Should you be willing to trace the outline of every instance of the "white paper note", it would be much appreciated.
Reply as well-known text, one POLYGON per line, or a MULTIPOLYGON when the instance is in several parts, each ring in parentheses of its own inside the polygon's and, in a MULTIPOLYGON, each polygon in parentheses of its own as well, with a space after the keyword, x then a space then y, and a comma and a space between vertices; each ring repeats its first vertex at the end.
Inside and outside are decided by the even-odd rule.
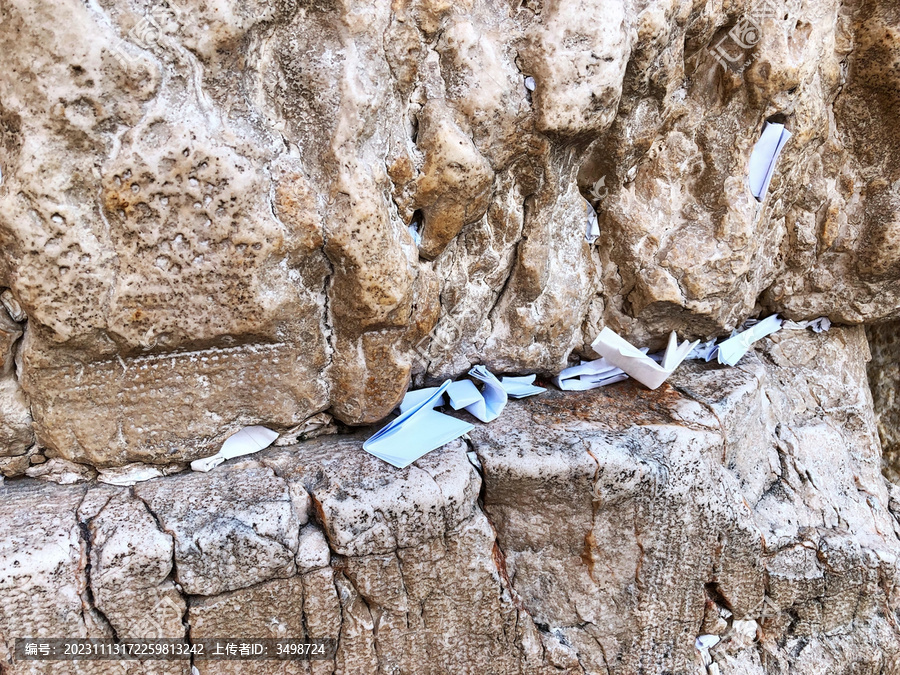
POLYGON ((652 358, 644 354, 609 328, 604 328, 591 346, 609 363, 621 369, 627 374, 651 389, 657 389, 700 342, 685 342, 679 345, 675 331, 671 332, 668 345, 659 364, 652 358))
POLYGON ((586 200, 584 200, 586 214, 586 222, 585 239, 587 243, 592 244, 600 237, 600 231, 598 217, 595 208, 586 200))
POLYGON ((451 407, 455 410, 464 409, 483 400, 482 394, 471 380, 465 379, 451 383, 447 390, 447 394, 450 400, 451 407))
POLYGON ((690 352, 686 358, 688 360, 704 360, 708 362, 715 358, 717 353, 718 348, 716 344, 716 339, 713 339, 699 344, 690 352))
POLYGON ((792 134, 782 124, 774 123, 766 123, 761 136, 757 142, 751 154, 749 165, 749 182, 752 194, 759 201, 763 201, 769 187, 779 155, 792 134))
POLYGON ((216 455, 191 462, 191 468, 195 471, 207 472, 214 468, 228 459, 254 453, 269 447, 278 438, 278 433, 262 426, 247 426, 235 433, 226 440, 216 455))
POLYGON ((789 330, 801 330, 810 328, 816 333, 824 332, 829 330, 831 326, 831 321, 826 317, 821 317, 817 319, 797 322, 791 321, 784 321, 782 325, 782 329, 789 330))
POLYGON ((533 385, 537 375, 532 375, 523 376, 505 376, 501 378, 501 384, 509 397, 518 399, 542 393, 547 389, 533 385))
MULTIPOLYGON (((628 379, 628 375, 619 368, 608 363, 603 357, 589 362, 583 362, 577 366, 573 366, 562 371, 553 380, 554 384, 562 390, 567 391, 582 391, 597 388, 628 379)), ((641 352, 645 354, 647 350, 642 348, 641 352)))
POLYGON ((398 468, 404 468, 427 453, 455 439, 471 430, 474 425, 434 410, 451 383, 449 379, 439 387, 435 388, 431 395, 406 410, 363 443, 364 450, 398 468))
MULTIPOLYGON (((440 387, 430 387, 417 390, 409 391, 406 393, 400 405, 400 412, 403 413, 418 405, 431 397, 440 387)), ((442 394, 437 400, 432 407, 438 407, 444 404, 444 398, 442 394)))
POLYGON ((776 314, 754 324, 742 332, 726 340, 718 345, 717 359, 720 364, 734 366, 747 352, 753 343, 781 329, 782 321, 776 314))
POLYGON ((708 650, 720 642, 721 638, 715 635, 709 634, 705 634, 697 637, 695 641, 695 647, 699 650, 708 650))
POLYGON ((417 246, 421 246, 421 240, 420 223, 414 221, 409 225, 408 230, 414 241, 417 246))
POLYGON ((497 418, 507 403, 508 395, 499 380, 483 365, 478 365, 469 370, 469 375, 483 383, 482 400, 469 405, 465 409, 481 421, 490 422, 497 418))

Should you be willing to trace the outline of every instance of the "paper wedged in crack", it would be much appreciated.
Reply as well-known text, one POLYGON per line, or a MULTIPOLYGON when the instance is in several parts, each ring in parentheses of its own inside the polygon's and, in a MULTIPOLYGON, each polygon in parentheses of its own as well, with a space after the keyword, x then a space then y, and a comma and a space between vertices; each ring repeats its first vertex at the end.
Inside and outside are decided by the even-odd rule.
POLYGON ((651 389, 656 389, 669 377, 688 355, 699 343, 686 341, 679 344, 675 332, 670 333, 667 347, 659 363, 654 360, 622 338, 609 328, 605 328, 591 345, 610 364, 619 368, 651 389))
POLYGON ((427 453, 446 444, 464 434, 472 428, 471 424, 434 410, 441 402, 450 382, 446 380, 441 386, 416 393, 406 410, 364 442, 362 449, 398 468, 404 468, 427 453))
MULTIPOLYGON (((315 4, 300 10, 278 3, 235 14, 212 5, 149 10, 122 0, 104 4, 10 0, 0 44, 7 66, 0 77, 0 299, 26 333, 16 342, 17 376, 35 423, 20 415, 23 407, 0 405, 0 436, 14 436, 15 453, 24 453, 33 434, 49 455, 106 469, 130 463, 186 463, 213 453, 230 433, 258 423, 283 432, 326 410, 343 424, 375 424, 397 406, 407 389, 463 375, 476 362, 498 372, 554 375, 576 358, 593 359, 588 342, 606 325, 642 345, 673 330, 691 339, 729 333, 760 307, 802 321, 824 316, 839 323, 877 322, 899 315, 900 159, 892 116, 898 105, 896 10, 888 0, 874 0, 836 20, 833 0, 815 0, 760 19, 756 49, 728 52, 738 63, 717 61, 715 47, 757 10, 749 0, 697 10, 590 0, 509 7, 489 3, 315 4), (755 200, 747 174, 772 176, 749 167, 765 121, 792 129, 763 202, 755 200), (595 198, 597 222, 585 244, 587 196, 595 198)), ((28 462, 4 460, 4 473, 20 474, 28 462)))

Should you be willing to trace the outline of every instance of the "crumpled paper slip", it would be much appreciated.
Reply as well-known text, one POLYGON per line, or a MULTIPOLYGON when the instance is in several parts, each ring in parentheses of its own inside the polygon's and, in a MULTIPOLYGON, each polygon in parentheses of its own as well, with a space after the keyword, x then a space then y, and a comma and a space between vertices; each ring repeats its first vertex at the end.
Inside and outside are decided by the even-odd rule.
POLYGON ((545 392, 545 388, 534 385, 536 374, 522 376, 505 376, 500 379, 502 386, 509 397, 518 399, 527 397, 545 392))
POLYGON ((761 136, 755 145, 749 161, 749 182, 752 194, 759 201, 763 201, 768 190, 778 158, 784 146, 792 135, 781 123, 766 123, 761 136))
MULTIPOLYGON (((747 352, 752 344, 762 338, 781 330, 782 321, 776 313, 763 320, 753 323, 744 331, 734 335, 717 346, 717 359, 719 363, 731 366, 735 366, 747 352)), ((748 321, 745 326, 752 323, 748 321)))
POLYGON ((427 453, 461 436, 474 428, 471 424, 434 410, 442 402, 444 394, 451 383, 448 379, 440 387, 429 388, 430 392, 427 396, 420 393, 427 390, 417 390, 406 395, 415 394, 419 402, 410 406, 397 417, 363 443, 363 449, 398 468, 404 468, 427 453))
POLYGON ((699 344, 687 355, 686 360, 705 360, 707 363, 717 356, 718 347, 715 338, 706 342, 702 342, 699 344))
POLYGON ((586 200, 584 200, 586 215, 586 222, 585 239, 587 243, 592 244, 600 237, 600 230, 597 212, 591 204, 586 200))
MULTIPOLYGON (((488 404, 483 394, 471 380, 467 379, 451 382, 441 396, 434 400, 432 407, 438 407, 445 404, 445 397, 449 399, 449 403, 454 410, 466 409, 478 418, 478 415, 471 410, 477 410, 479 414, 490 415, 488 409, 502 397, 491 389, 496 387, 497 378, 484 366, 476 366, 487 380, 471 375, 485 383, 487 395, 492 398, 492 405, 488 404)), ((545 392, 547 389, 533 385, 536 375, 525 376, 505 376, 499 381, 499 385, 510 397, 521 398, 545 392)), ((439 387, 430 387, 407 392, 400 406, 401 414, 432 396, 439 387)), ((496 414, 502 409, 501 405, 496 414)))
POLYGON ((782 329, 787 330, 801 330, 811 328, 815 333, 819 333, 828 331, 832 325, 830 320, 826 317, 821 317, 816 319, 797 322, 785 320, 782 325, 782 329))
POLYGON ((311 439, 323 435, 334 434, 338 432, 337 428, 333 423, 333 419, 331 415, 323 412, 312 416, 300 424, 295 426, 280 434, 273 445, 280 447, 294 445, 301 441, 311 439))
MULTIPOLYGON (((562 370, 552 381, 557 387, 565 391, 584 391, 604 386, 628 379, 628 375, 619 368, 608 363, 604 357, 593 361, 584 361, 579 365, 562 370)), ((646 354, 647 348, 642 348, 641 352, 646 354)))
POLYGON ((697 636, 695 643, 695 648, 700 656, 700 660, 707 674, 714 673, 718 673, 718 666, 714 664, 711 656, 708 651, 722 640, 719 636, 708 634, 697 636))
POLYGON ((692 342, 686 341, 679 345, 675 331, 671 332, 668 345, 659 364, 652 358, 646 355, 609 328, 604 328, 592 345, 593 349, 603 357, 610 364, 619 368, 632 377, 651 389, 656 389, 664 382, 693 349, 699 344, 699 340, 692 342))
POLYGON ((280 434, 262 426, 247 426, 226 439, 218 453, 212 456, 191 462, 191 469, 195 471, 207 472, 229 459, 254 453, 269 447, 280 434))
POLYGON ((508 400, 508 395, 500 381, 483 365, 477 365, 470 369, 469 376, 480 381, 484 384, 481 400, 473 403, 465 408, 470 413, 483 422, 490 422, 497 418, 505 406, 508 400))
POLYGON ((418 223, 412 223, 408 228, 409 232, 417 246, 421 246, 421 236, 418 223))

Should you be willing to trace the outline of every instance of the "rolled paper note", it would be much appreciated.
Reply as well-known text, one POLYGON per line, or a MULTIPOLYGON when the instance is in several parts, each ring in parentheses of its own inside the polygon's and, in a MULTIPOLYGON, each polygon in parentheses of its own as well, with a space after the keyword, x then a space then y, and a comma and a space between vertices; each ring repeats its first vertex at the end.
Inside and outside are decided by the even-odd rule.
POLYGON ((759 201, 763 201, 769 187, 779 155, 792 134, 782 124, 774 123, 766 123, 761 136, 757 142, 751 154, 749 165, 749 182, 752 194, 759 201))

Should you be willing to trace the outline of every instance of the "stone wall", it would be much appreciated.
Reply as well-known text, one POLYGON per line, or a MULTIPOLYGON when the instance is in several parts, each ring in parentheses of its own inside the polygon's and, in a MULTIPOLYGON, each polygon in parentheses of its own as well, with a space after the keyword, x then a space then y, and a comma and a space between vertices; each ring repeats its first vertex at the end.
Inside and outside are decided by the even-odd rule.
MULTIPOLYGON (((693 643, 700 633, 722 636, 711 654, 723 674, 900 673, 900 489, 882 479, 877 434, 865 372, 866 340, 859 327, 818 335, 792 331, 777 335, 735 369, 691 363, 655 393, 631 383, 578 394, 556 392, 510 404, 502 417, 399 471, 361 451, 362 435, 324 437, 227 464, 208 474, 185 473, 120 488, 90 482, 67 486, 25 479, 7 482, 0 505, 0 625, 8 658, 15 636, 127 637, 300 637, 308 633, 338 639, 337 658, 290 670, 275 662, 193 661, 200 673, 615 673, 701 673, 693 643)), ((65 672, 189 673, 188 662, 86 662, 65 672)), ((4 673, 57 673, 60 664, 17 661, 4 673)))
POLYGON ((2 0, 0 10, 0 389, 0 673, 239 673, 701 673, 694 638, 719 634, 708 673, 900 673, 900 490, 898 480, 895 334, 900 308, 900 9, 895 0, 277 0, 2 0), (486 365, 496 372, 549 376, 592 352, 589 344, 605 325, 640 345, 657 349, 671 329, 688 339, 725 335, 748 318, 777 312, 794 321, 828 316, 836 326, 826 334, 786 330, 765 340, 734 369, 688 362, 656 393, 629 382, 587 393, 556 392, 510 404, 500 419, 398 471, 363 452, 360 445, 409 390, 486 365), (231 634, 266 637, 322 636, 339 641, 335 660, 305 664, 203 662, 40 663, 13 658, 16 636, 211 638, 231 634), (341 432, 228 463, 203 476, 184 470, 246 424, 295 431, 326 412, 341 432), (748 158, 766 122, 783 122, 792 133, 764 202, 753 199, 747 182, 748 158), (120 488, 95 480, 122 468, 159 478, 120 488), (591 207, 602 231, 594 245, 583 238, 591 207))
POLYGON ((285 430, 326 409, 348 425, 376 422, 397 404, 409 384, 459 374, 478 361, 498 370, 555 374, 607 324, 638 342, 654 342, 673 328, 692 338, 727 332, 758 310, 853 324, 897 317, 900 291, 894 231, 900 209, 898 25, 900 8, 891 0, 746 0, 717 3, 621 0, 301 2, 8 0, 0 11, 0 49, 7 59, 0 80, 0 284, 28 318, 18 351, 17 382, 3 383, 3 432, 19 439, 5 452, 19 453, 28 436, 24 396, 44 454, 98 466, 183 462, 209 454, 228 434, 251 422, 285 430), (746 181, 748 157, 766 119, 785 121, 792 132, 766 202, 753 200, 746 181), (602 235, 594 247, 584 242, 585 195, 598 209, 602 235), (422 240, 417 248, 407 226, 419 222, 422 240))

